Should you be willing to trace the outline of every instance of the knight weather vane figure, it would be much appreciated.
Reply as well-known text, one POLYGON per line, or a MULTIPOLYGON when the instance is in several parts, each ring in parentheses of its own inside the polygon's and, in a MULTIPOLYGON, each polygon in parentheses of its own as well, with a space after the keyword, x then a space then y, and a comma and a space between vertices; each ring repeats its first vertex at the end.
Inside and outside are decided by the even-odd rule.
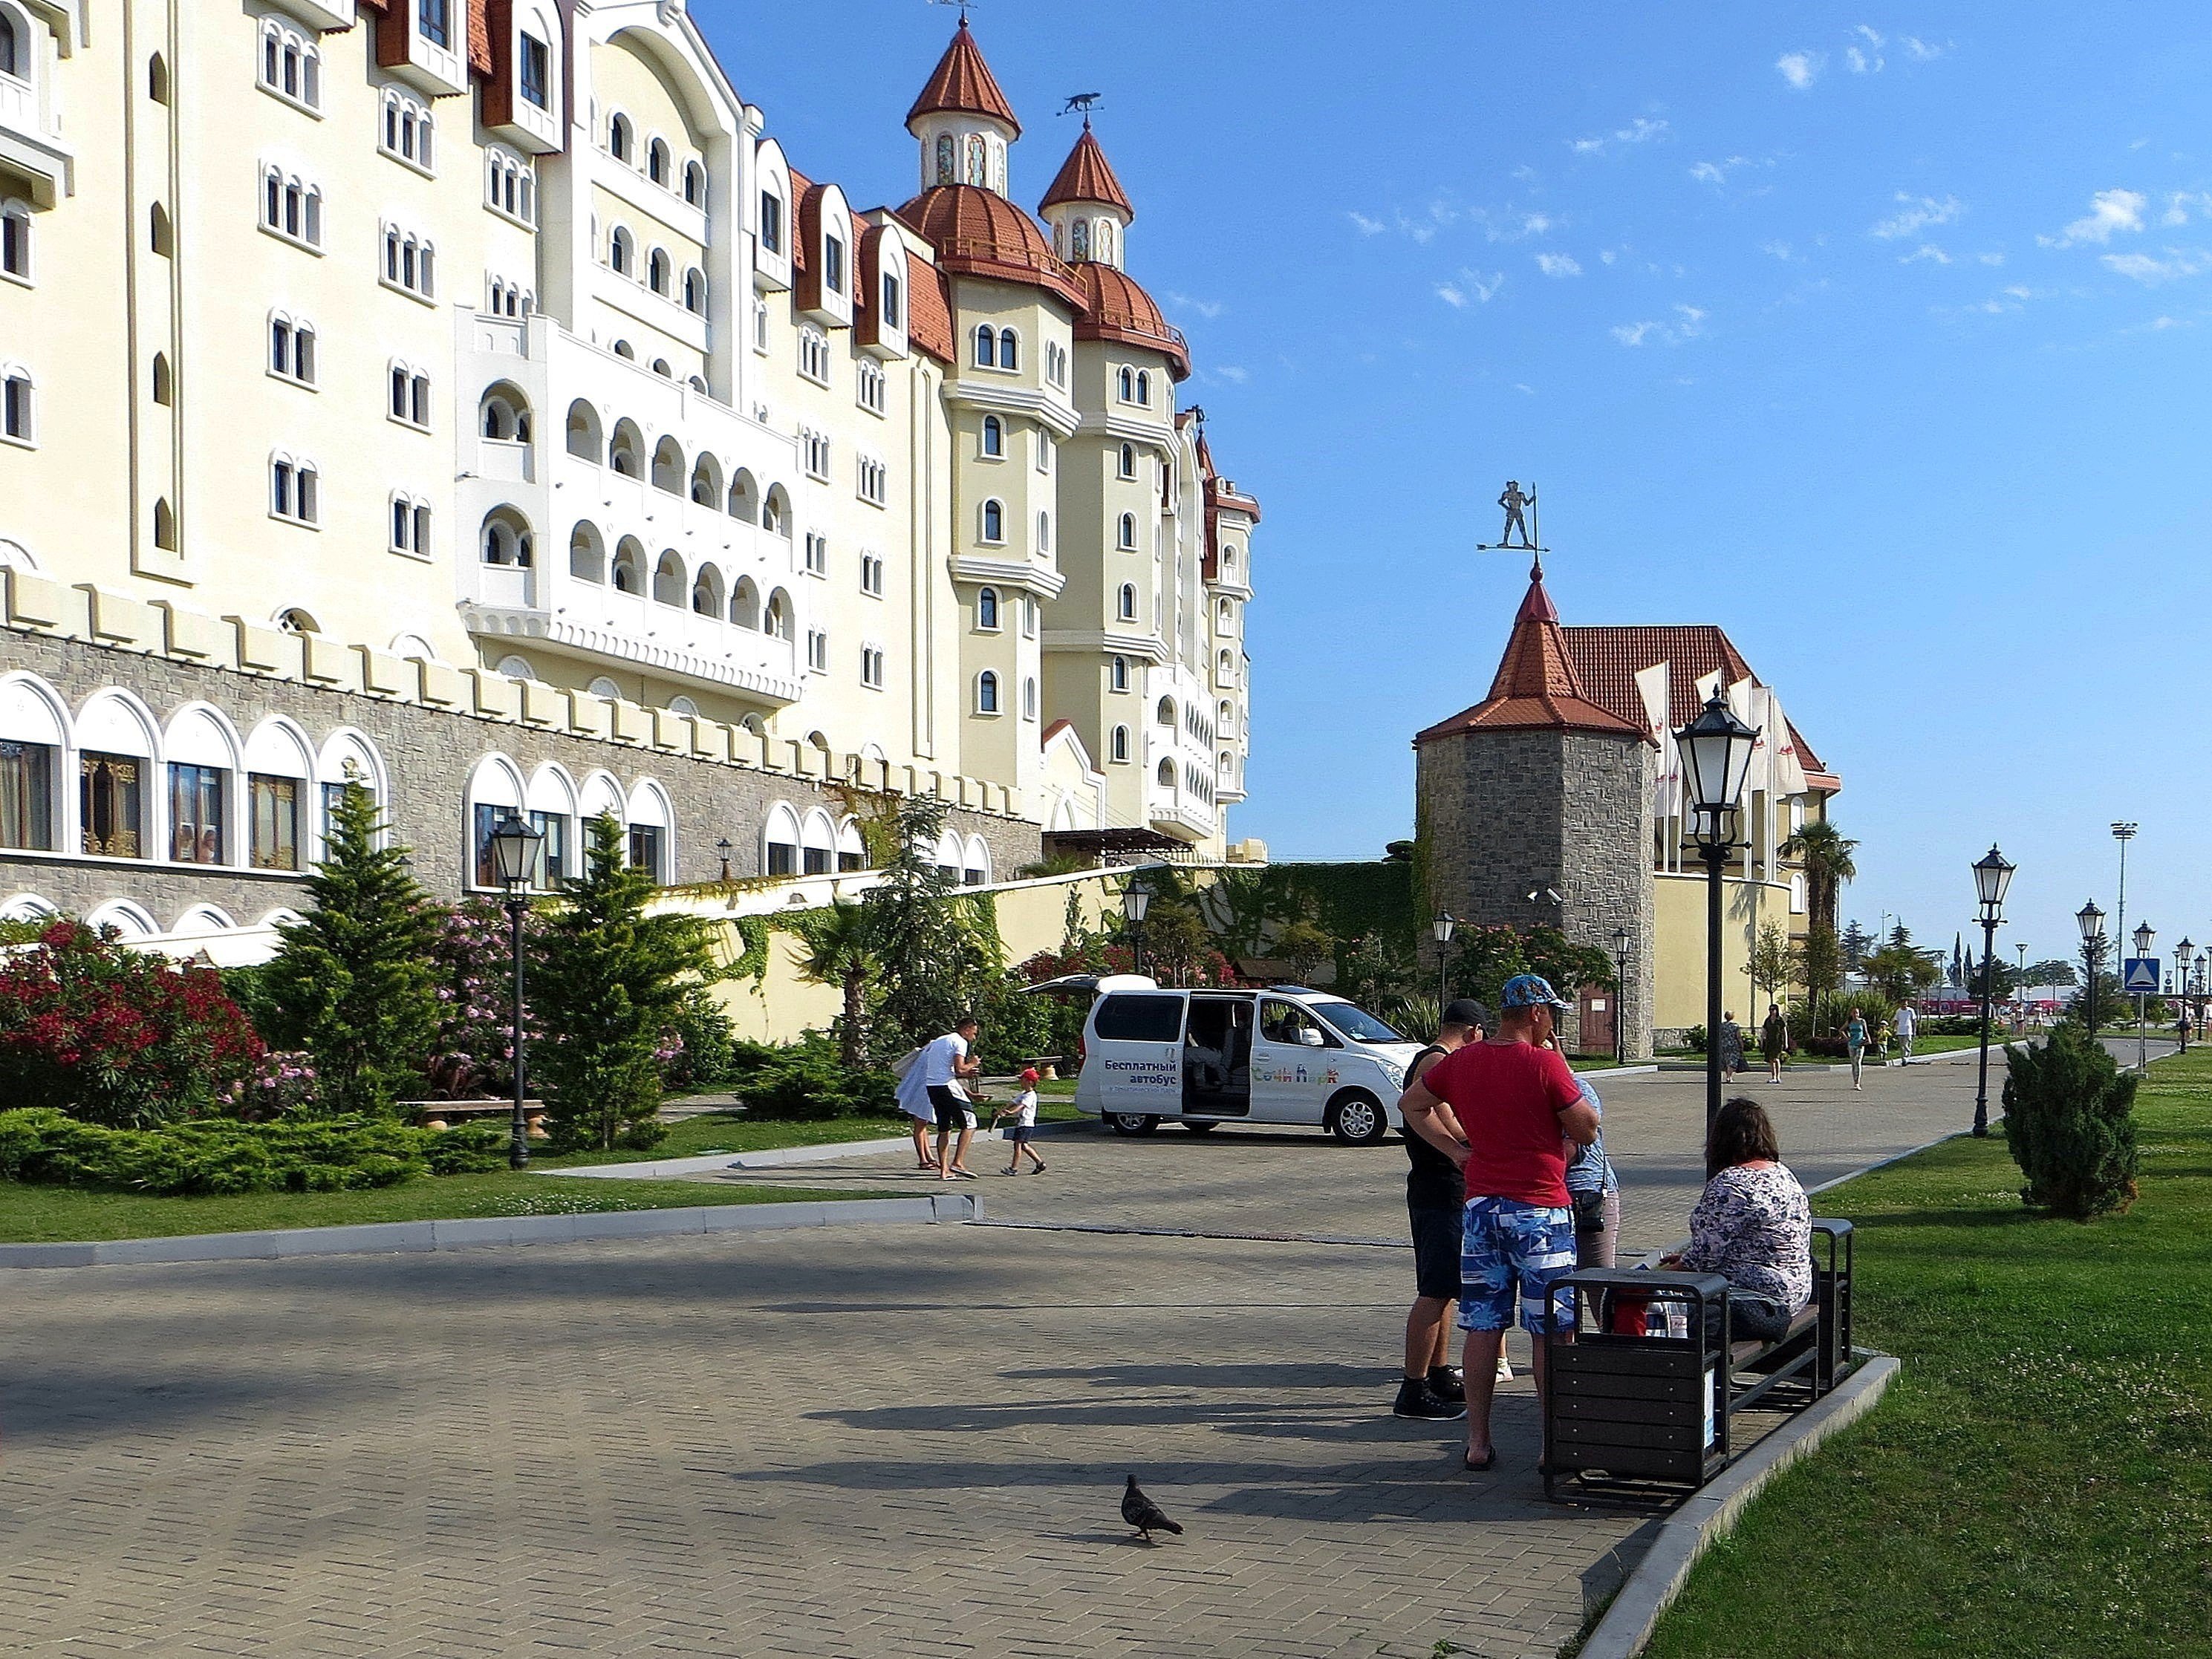
POLYGON ((1504 510, 1505 519, 1499 549, 1516 549, 1534 551, 1535 544, 1524 513, 1536 505, 1536 496, 1533 491, 1524 493, 1515 480, 1509 480, 1498 500, 1498 505, 1504 510))

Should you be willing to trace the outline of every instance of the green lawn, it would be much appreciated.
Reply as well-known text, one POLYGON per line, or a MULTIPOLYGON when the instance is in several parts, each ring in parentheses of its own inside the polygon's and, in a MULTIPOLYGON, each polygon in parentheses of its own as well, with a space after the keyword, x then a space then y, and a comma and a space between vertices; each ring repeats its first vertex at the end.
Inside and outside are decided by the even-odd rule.
POLYGON ((1905 1368, 1875 1413, 1771 1484, 1697 1570, 1649 1651, 1653 1659, 1881 1659, 1911 1656, 2108 1659, 2212 1653, 2212 1051, 2156 1062, 2138 1100, 2142 1194, 2130 1213, 2086 1225, 2031 1217, 2018 1202, 2019 1176, 2001 1140, 1959 1139, 1822 1196, 1819 1210, 1857 1221, 1860 1340, 1901 1357, 1905 1368))

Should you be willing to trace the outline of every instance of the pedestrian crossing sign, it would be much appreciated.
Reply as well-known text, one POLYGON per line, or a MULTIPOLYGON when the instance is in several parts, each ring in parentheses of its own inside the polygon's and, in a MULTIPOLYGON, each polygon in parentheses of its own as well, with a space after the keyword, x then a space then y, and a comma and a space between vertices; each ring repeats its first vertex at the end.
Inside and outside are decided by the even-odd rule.
POLYGON ((2126 994, 2156 995, 2160 992, 2161 964, 2158 957, 2126 958, 2124 963, 2123 988, 2126 994))

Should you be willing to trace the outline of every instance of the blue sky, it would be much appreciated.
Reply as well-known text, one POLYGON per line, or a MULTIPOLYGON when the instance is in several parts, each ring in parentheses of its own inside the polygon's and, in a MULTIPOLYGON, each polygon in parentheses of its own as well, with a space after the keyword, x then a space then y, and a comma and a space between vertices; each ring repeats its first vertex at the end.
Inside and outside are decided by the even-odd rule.
MULTIPOLYGON (((1139 208, 1128 264, 1191 335, 1218 455, 1267 514, 1255 547, 1252 798, 1232 822, 1283 855, 1370 856, 1411 826, 1411 732, 1484 694, 1525 575, 1519 560, 1471 551, 1497 530, 1493 500, 1507 475, 1541 485, 1553 590, 1569 623, 1720 623, 1846 785, 1835 817, 1863 846, 1843 908, 1873 926, 1887 909, 1945 945, 1972 914, 1968 864, 1996 838, 2021 866, 2002 945, 2064 952, 2085 897, 2114 909, 2113 818, 2141 822, 2129 869, 2129 917, 2212 940, 2204 767, 2188 722, 2212 690, 2205 617, 2212 574, 2212 13, 2199 3, 1811 5, 1476 4, 1005 0, 975 11, 976 34, 1029 133, 1014 154, 1014 194, 1033 205, 1077 132, 1053 112, 1067 93, 1103 92, 1097 131, 1139 208)), ((842 0, 805 8, 692 0, 732 78, 805 170, 869 203, 904 199, 916 166, 899 119, 952 29, 952 13, 915 0, 842 0)))

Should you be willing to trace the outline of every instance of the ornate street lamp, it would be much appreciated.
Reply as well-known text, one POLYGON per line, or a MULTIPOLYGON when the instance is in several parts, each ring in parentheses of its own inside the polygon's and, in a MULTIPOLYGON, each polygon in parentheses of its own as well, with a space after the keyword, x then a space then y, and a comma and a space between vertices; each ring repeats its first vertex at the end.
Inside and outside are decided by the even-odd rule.
POLYGON ((1441 1023, 1443 1008, 1450 1001, 1448 985, 1449 946, 1455 933, 1456 920, 1448 913, 1439 911, 1432 924, 1432 936, 1438 948, 1439 1019, 1441 1023))
POLYGON ((1709 1131, 1720 1109, 1722 1084, 1718 1030, 1723 1019, 1723 874, 1727 855, 1735 844, 1730 833, 1760 732, 1736 719, 1717 686, 1700 714, 1674 734, 1682 764, 1686 806, 1692 817, 1708 876, 1708 935, 1706 1050, 1707 1094, 1706 1115, 1709 1131))
POLYGON ((1613 996, 1616 1065, 1625 1065, 1626 1060, 1626 1042, 1625 1006, 1624 1002, 1628 950, 1632 939, 1631 931, 1624 926, 1614 928, 1612 938, 1616 970, 1616 980, 1613 996))
MULTIPOLYGON (((2138 1042, 2137 1073, 2147 1073, 2147 1037, 2143 1030, 2147 1012, 2146 994, 2138 992, 2136 998, 2138 1042)), ((2147 921, 2134 930, 2132 938, 2138 960, 2150 958, 2155 939, 2155 932, 2147 921)))
POLYGON ((2094 1036, 2098 1030, 2096 992, 2096 965, 2102 948, 2104 914, 2092 900, 2076 913, 2087 978, 2085 1013, 2090 1034, 2094 1036))
POLYGON ((1152 898, 1149 890, 1133 880, 1123 890, 1122 904, 1132 941, 1133 972, 1143 972, 1143 925, 1152 898))
POLYGON ((731 858, 733 849, 732 842, 726 836, 718 840, 715 845, 720 861, 720 880, 725 884, 731 880, 731 858))
POLYGON ((2204 1014, 2203 1001, 2208 956, 2204 951, 2199 950, 2196 955, 2193 965, 2193 976, 2190 988, 2195 1024, 2201 1036, 2204 1014))
POLYGON ((2173 991, 2183 1004, 2183 1017, 2179 1024, 2181 1052, 2185 1054, 2189 1037, 2190 1013, 2190 966, 2196 946, 2185 936, 2174 949, 2175 969, 2173 981, 2173 991))
POLYGON ((1996 927, 2002 923, 2002 905, 2015 868, 1993 844, 1988 854, 1972 866, 1979 907, 1979 919, 1984 933, 1979 1053, 1979 1078, 1972 1132, 1978 1138, 1988 1134, 1987 1085, 1994 938, 1996 927))
POLYGON ((497 874, 506 896, 504 902, 511 924, 514 989, 511 1032, 514 1065, 514 1092, 511 1122, 510 1166, 517 1171, 526 1167, 529 1158, 526 1105, 525 1048, 524 922, 530 889, 538 883, 545 835, 512 811, 494 830, 490 838, 497 874))

